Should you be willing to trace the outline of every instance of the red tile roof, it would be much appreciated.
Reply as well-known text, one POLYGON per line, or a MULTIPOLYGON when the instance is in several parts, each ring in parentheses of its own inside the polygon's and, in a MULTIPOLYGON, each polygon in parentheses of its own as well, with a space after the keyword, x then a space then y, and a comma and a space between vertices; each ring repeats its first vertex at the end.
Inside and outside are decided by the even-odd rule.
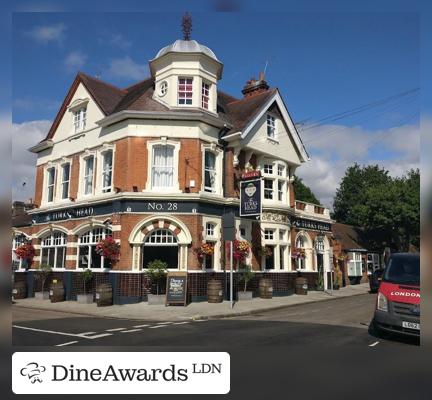
MULTIPOLYGON (((84 85, 94 100, 106 116, 125 110, 142 111, 154 111, 161 112, 170 110, 165 106, 153 99, 154 88, 153 79, 149 78, 139 82, 133 85, 122 89, 105 82, 101 80, 79 72, 70 88, 56 117, 45 139, 43 140, 51 139, 77 88, 80 83, 84 85)), ((227 94, 222 91, 218 91, 218 100, 217 111, 220 118, 234 127, 227 134, 239 131, 246 127, 249 121, 256 115, 271 96, 278 90, 274 88, 254 95, 239 99, 227 94)))

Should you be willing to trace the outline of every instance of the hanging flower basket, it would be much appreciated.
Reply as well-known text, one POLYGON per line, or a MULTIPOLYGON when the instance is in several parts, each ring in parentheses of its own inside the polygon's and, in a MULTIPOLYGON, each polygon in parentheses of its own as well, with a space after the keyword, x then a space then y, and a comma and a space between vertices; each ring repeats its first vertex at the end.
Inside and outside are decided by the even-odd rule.
POLYGON ((273 255, 273 253, 272 248, 268 246, 263 246, 265 247, 261 247, 258 249, 258 253, 260 256, 269 257, 273 255))
POLYGON ((107 236, 106 238, 101 240, 96 246, 96 253, 101 256, 113 262, 115 262, 119 260, 120 252, 120 245, 116 242, 112 236, 107 236))
POLYGON ((28 264, 31 264, 35 255, 35 250, 34 246, 30 243, 26 243, 21 245, 16 249, 14 250, 17 257, 28 262, 28 264))
POLYGON ((306 258, 306 254, 304 249, 300 248, 301 249, 293 249, 291 257, 294 259, 304 259, 306 258))
POLYGON ((202 262, 205 256, 210 256, 214 254, 214 245, 211 243, 204 243, 197 247, 193 250, 197 257, 200 262, 202 262))
POLYGON ((240 262, 244 262, 245 260, 248 256, 250 252, 250 245, 247 241, 235 240, 234 239, 233 246, 233 257, 236 261, 240 262))

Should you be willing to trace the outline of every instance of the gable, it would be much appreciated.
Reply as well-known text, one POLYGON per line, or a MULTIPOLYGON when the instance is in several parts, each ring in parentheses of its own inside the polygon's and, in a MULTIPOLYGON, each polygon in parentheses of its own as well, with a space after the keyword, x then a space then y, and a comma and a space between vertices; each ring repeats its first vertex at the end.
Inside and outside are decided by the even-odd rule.
POLYGON ((245 137, 241 142, 250 149, 255 150, 260 153, 265 153, 274 158, 286 161, 291 164, 300 165, 303 160, 294 141, 293 137, 285 123, 281 113, 278 107, 273 106, 266 109, 266 110, 250 129, 245 137), (275 118, 276 128, 276 140, 269 139, 267 136, 267 114, 269 114, 275 118))
POLYGON ((54 142, 58 142, 74 135, 73 113, 69 107, 79 104, 86 104, 87 111, 86 114, 86 130, 97 128, 96 121, 97 121, 105 116, 101 109, 85 86, 80 82, 77 86, 72 96, 67 100, 69 100, 65 106, 64 110, 57 123, 56 129, 52 134, 52 138, 54 142))

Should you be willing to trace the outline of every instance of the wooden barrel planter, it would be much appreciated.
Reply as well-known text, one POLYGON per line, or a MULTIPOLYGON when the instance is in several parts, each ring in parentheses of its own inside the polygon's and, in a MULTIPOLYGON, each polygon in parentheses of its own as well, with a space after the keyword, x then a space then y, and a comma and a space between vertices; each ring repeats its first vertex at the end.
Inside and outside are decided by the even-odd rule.
POLYGON ((273 289, 272 280, 267 278, 261 278, 259 282, 259 297, 265 299, 271 299, 273 294, 273 289))
POLYGON ((221 281, 215 280, 209 280, 208 282, 207 289, 207 293, 208 303, 221 303, 223 300, 223 296, 222 285, 221 281))
POLYGON ((50 297, 51 303, 60 302, 64 301, 65 299, 65 289, 61 280, 56 282, 51 283, 50 293, 50 297))
POLYGON ((109 306, 113 305, 113 292, 112 285, 109 283, 102 283, 97 286, 96 291, 96 299, 97 305, 98 307, 109 306))
POLYGON ((308 289, 308 283, 307 278, 303 277, 297 277, 295 283, 295 293, 299 295, 307 295, 308 289))
POLYGON ((12 294, 14 299, 23 299, 27 297, 27 286, 26 281, 15 281, 13 285, 12 294))

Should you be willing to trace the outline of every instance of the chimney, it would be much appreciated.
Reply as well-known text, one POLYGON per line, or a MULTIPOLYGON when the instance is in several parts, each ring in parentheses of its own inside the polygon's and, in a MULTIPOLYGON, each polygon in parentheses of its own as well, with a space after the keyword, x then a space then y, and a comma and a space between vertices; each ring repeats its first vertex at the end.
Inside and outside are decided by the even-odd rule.
POLYGON ((25 203, 21 201, 14 201, 12 204, 12 215, 13 217, 24 214, 25 212, 25 203))
POLYGON ((242 92, 244 96, 244 98, 249 97, 266 91, 270 88, 265 80, 265 76, 263 72, 260 72, 258 81, 254 78, 252 78, 246 82, 246 84, 243 89, 242 92))

